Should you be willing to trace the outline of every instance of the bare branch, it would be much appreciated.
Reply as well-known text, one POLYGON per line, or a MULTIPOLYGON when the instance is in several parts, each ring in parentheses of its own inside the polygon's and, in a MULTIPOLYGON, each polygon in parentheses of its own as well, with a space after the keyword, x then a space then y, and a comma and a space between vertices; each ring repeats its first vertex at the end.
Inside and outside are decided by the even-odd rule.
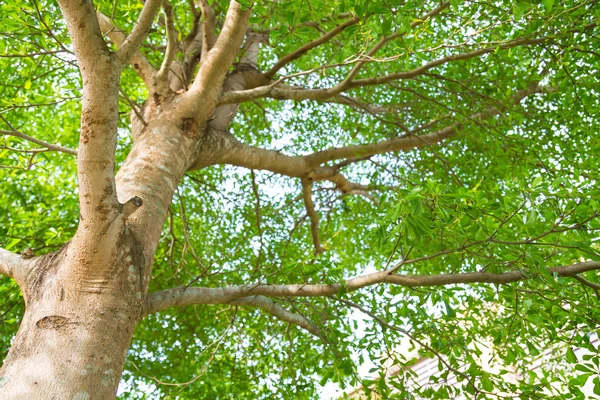
POLYGON ((33 264, 33 259, 24 257, 24 256, 16 254, 10 251, 0 248, 0 274, 13 278, 20 285, 24 283, 25 279, 33 264))
POLYGON ((58 145, 51 144, 40 140, 15 130, 10 131, 4 130, 0 130, 0 135, 5 135, 17 137, 28 141, 44 147, 49 150, 61 152, 74 155, 77 155, 77 151, 73 149, 66 147, 58 145))
MULTIPOLYGON (((313 297, 330 296, 345 292, 350 292, 374 285, 385 284, 390 284, 408 287, 433 287, 460 284, 486 283, 497 284, 507 284, 535 278, 539 275, 525 271, 512 271, 501 273, 476 272, 452 274, 424 275, 401 275, 392 273, 386 270, 348 279, 341 283, 327 284, 293 284, 285 285, 251 284, 218 288, 196 287, 178 287, 150 294, 147 299, 146 314, 162 311, 170 307, 197 304, 225 304, 251 295, 277 297, 313 297)), ((545 273, 553 274, 563 277, 571 277, 587 271, 600 270, 600 262, 594 261, 587 261, 570 265, 550 268, 545 273)))
POLYGON ((147 126, 147 123, 143 117, 142 112, 139 108, 139 105, 132 100, 124 91, 124 90, 120 89, 121 94, 128 104, 137 118, 144 127, 147 126))
POLYGON ((202 41, 201 62, 205 62, 207 53, 212 49, 215 44, 217 39, 215 30, 216 24, 214 9, 209 5, 207 0, 200 0, 199 5, 201 9, 202 15, 202 41))
POLYGON ((151 28, 153 21, 159 10, 161 5, 166 0, 146 0, 137 22, 130 34, 116 52, 116 56, 121 60, 123 66, 128 64, 133 56, 138 50, 141 45, 146 38, 151 28))
MULTIPOLYGON (((136 72, 142 79, 148 88, 152 88, 153 84, 153 77, 155 72, 155 68, 150 63, 138 50, 131 57, 130 63, 136 72)), ((121 47, 126 39, 126 34, 119 28, 114 25, 106 15, 98 11, 97 16, 100 26, 104 35, 108 36, 110 40, 114 43, 117 48, 121 47)))
POLYGON ((314 48, 319 46, 327 42, 340 33, 346 28, 357 23, 360 20, 356 17, 354 17, 337 26, 319 38, 307 43, 303 46, 297 49, 291 53, 281 58, 270 70, 265 73, 265 78, 270 79, 282 68, 287 64, 295 60, 314 48))
POLYGON ((175 29, 173 15, 173 9, 170 3, 166 2, 163 5, 165 17, 165 24, 167 35, 167 46, 163 60, 163 61, 159 70, 156 74, 156 85, 160 88, 164 87, 165 90, 169 87, 168 83, 169 69, 177 53, 178 48, 177 33, 175 29))
POLYGON ((313 241, 314 247, 314 253, 317 255, 325 251, 325 249, 321 246, 320 242, 319 227, 319 216, 314 207, 314 204, 312 198, 312 187, 313 183, 310 181, 302 179, 302 193, 304 202, 307 212, 308 217, 310 218, 311 226, 311 233, 313 241))
POLYGON ((294 324, 304 329, 318 337, 321 337, 321 330, 302 315, 290 312, 272 300, 264 296, 251 296, 232 301, 228 304, 240 306, 250 306, 259 308, 280 320, 294 324))
POLYGON ((213 112, 216 105, 216 101, 227 73, 236 56, 244 37, 250 15, 250 9, 243 10, 240 4, 232 0, 226 16, 223 28, 214 46, 206 55, 206 60, 202 62, 199 70, 190 88, 181 98, 178 114, 184 117, 194 117, 199 121, 206 121, 213 112), (202 99, 202 106, 198 104, 202 99))

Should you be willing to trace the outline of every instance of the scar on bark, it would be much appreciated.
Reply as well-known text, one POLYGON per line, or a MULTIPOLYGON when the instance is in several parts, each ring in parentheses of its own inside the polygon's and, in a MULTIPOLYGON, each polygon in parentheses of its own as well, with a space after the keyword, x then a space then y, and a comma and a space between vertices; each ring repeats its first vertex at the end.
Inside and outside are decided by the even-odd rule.
POLYGON ((187 136, 193 137, 197 137, 199 129, 199 125, 198 124, 195 120, 194 118, 188 118, 183 120, 181 127, 183 133, 187 136))
POLYGON ((69 323, 69 319, 65 317, 56 315, 53 315, 44 317, 36 322, 36 326, 41 329, 59 329, 65 325, 69 323))
POLYGON ((48 276, 55 274, 59 264, 58 258, 65 253, 68 248, 70 242, 67 242, 62 248, 55 252, 46 254, 38 257, 35 261, 35 265, 27 275, 25 287, 23 287, 23 295, 26 306, 33 300, 39 299, 43 293, 44 284, 46 281, 48 276))
POLYGON ((154 93, 153 96, 153 100, 155 105, 157 106, 161 104, 162 103, 162 99, 160 94, 156 93, 154 93))

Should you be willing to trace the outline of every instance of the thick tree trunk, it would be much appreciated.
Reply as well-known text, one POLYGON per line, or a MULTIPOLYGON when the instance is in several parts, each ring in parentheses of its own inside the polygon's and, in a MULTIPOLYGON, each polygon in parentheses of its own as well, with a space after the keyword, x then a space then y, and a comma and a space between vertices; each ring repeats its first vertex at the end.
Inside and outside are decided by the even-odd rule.
POLYGON ((144 307, 154 255, 168 208, 176 187, 186 171, 194 164, 204 130, 196 126, 186 127, 184 122, 170 120, 168 112, 158 116, 147 110, 147 115, 155 117, 146 127, 134 124, 134 146, 116 177, 116 192, 121 205, 116 216, 100 220, 102 228, 91 232, 84 217, 73 240, 59 252, 38 258, 24 282, 20 282, 26 304, 26 311, 15 340, 0 372, 0 399, 114 399, 136 323, 144 316, 144 307), (136 199, 134 206, 131 199, 136 199))
POLYGON ((141 279, 139 263, 143 258, 131 244, 131 240, 121 240, 120 250, 111 255, 112 263, 108 266, 96 266, 88 271, 88 277, 76 272, 82 267, 72 263, 76 250, 67 246, 57 253, 40 257, 27 278, 23 291, 26 303, 26 310, 17 335, 0 372, 0 399, 110 399, 114 398, 132 336, 142 308, 141 279), (105 272, 94 275, 93 270, 105 272))
MULTIPOLYGON (((233 1, 218 39, 210 51, 204 42, 205 58, 199 72, 186 93, 177 95, 166 90, 157 92, 150 86, 151 95, 140 119, 132 121, 133 148, 115 177, 115 149, 117 141, 119 77, 122 69, 130 60, 147 34, 162 1, 150 0, 146 2, 136 27, 115 53, 110 52, 103 39, 92 3, 88 1, 58 0, 65 16, 82 75, 83 91, 81 130, 77 160, 80 197, 80 222, 75 236, 60 252, 36 258, 33 268, 17 280, 25 298, 26 310, 17 335, 0 372, 0 399, 114 399, 136 324, 145 313, 145 303, 153 260, 168 209, 175 191, 184 174, 195 164, 197 169, 220 161, 214 157, 222 140, 207 133, 224 80, 244 37, 250 12, 233 1)), ((213 130, 226 129, 237 109, 237 105, 228 105, 213 117, 213 130)), ((168 76, 156 73, 156 88, 167 88, 157 81, 168 76)))

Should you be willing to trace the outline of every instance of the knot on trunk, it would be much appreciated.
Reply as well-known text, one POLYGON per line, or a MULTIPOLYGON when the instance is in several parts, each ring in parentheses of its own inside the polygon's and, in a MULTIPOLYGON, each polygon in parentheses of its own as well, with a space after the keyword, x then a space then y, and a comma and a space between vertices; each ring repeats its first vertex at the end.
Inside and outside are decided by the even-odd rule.
POLYGON ((122 206, 122 212, 125 218, 127 218, 143 205, 143 199, 137 196, 135 196, 130 199, 124 204, 122 206))
POLYGON ((200 129, 200 127, 197 121, 193 118, 187 118, 182 121, 181 125, 181 129, 185 135, 189 137, 196 138, 198 137, 200 129))

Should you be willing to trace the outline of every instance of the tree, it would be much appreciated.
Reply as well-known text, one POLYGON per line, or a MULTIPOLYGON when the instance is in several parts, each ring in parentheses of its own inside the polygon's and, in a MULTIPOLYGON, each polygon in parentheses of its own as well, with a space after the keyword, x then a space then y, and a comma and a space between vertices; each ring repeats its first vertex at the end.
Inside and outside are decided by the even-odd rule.
POLYGON ((594 1, 482 2, 312 0, 263 2, 150 0, 144 2, 7 0, 2 6, 0 53, 2 84, 0 264, 4 327, 0 398, 111 399, 121 379, 123 398, 296 398, 316 398, 320 383, 363 384, 385 398, 397 389, 404 397, 448 398, 461 391, 477 398, 494 398, 494 392, 527 397, 583 398, 579 388, 590 377, 599 393, 598 355, 579 361, 571 349, 576 346, 595 350, 588 339, 599 324, 599 271, 598 92, 600 59, 597 22, 600 12, 594 1), (414 362, 393 350, 402 338, 417 346, 421 355, 439 358, 439 383, 454 374, 463 386, 418 387, 408 371, 388 380, 380 369, 369 380, 356 374, 363 357, 404 368, 414 362), (496 359, 523 372, 518 383, 504 382, 504 371, 489 371, 478 358, 478 341, 490 338, 496 359), (531 373, 526 367, 546 345, 555 349, 560 360, 531 373), (580 376, 569 374, 568 363, 576 363, 580 376))

